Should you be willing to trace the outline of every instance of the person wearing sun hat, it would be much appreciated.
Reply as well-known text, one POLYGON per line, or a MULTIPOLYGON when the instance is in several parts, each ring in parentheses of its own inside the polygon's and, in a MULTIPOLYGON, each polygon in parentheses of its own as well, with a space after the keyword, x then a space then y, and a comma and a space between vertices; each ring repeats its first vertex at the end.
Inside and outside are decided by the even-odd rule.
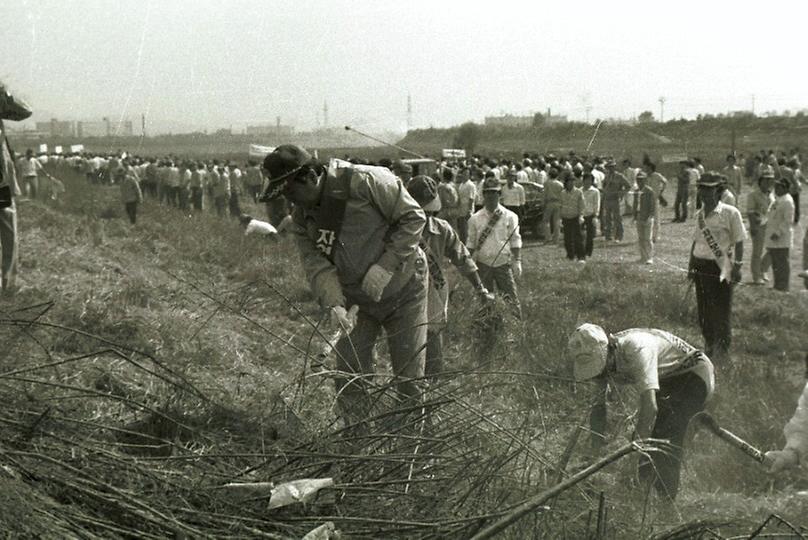
POLYGON ((599 325, 584 323, 576 328, 569 338, 566 353, 576 381, 592 381, 596 383, 596 401, 590 419, 593 448, 598 449, 605 445, 606 391, 609 384, 632 384, 637 392, 639 401, 635 437, 641 439, 650 438, 670 440, 670 447, 640 459, 638 475, 641 482, 654 485, 659 495, 672 499, 677 497, 685 436, 690 419, 704 408, 715 387, 713 364, 705 354, 682 339, 664 330, 645 328, 632 328, 610 335, 599 325))
POLYGON ((698 196, 702 204, 695 217, 695 227, 688 268, 689 277, 694 280, 699 324, 704 338, 705 350, 709 357, 716 361, 728 360, 731 341, 731 309, 734 284, 740 283, 744 241, 746 237, 746 231, 739 209, 722 203, 719 199, 720 178, 717 173, 707 172, 697 180, 698 196))
POLYGON ((477 266, 468 250, 450 224, 435 215, 442 207, 437 183, 430 176, 420 175, 412 178, 407 188, 411 195, 421 206, 427 217, 420 245, 426 256, 429 273, 427 342, 425 373, 426 377, 435 377, 443 371, 443 358, 442 354, 443 334, 448 318, 449 288, 446 277, 447 266, 446 261, 450 261, 471 284, 484 305, 494 300, 493 296, 483 284, 477 270, 477 266))
POLYGON ((362 421, 368 415, 370 403, 363 376, 372 375, 374 368, 373 351, 382 328, 386 333, 395 386, 404 405, 420 400, 420 381, 424 372, 426 340, 428 272, 425 256, 419 245, 426 219, 423 210, 404 187, 400 178, 384 167, 354 164, 333 158, 326 169, 301 146, 284 143, 264 158, 263 169, 267 182, 260 201, 266 202, 282 195, 295 204, 293 229, 305 272, 315 296, 323 308, 329 309, 334 323, 347 332, 336 344, 337 368, 341 373, 335 380, 338 404, 346 421, 362 421))
POLYGON ((473 255, 482 281, 488 290, 493 290, 495 286, 503 295, 504 299, 512 306, 517 316, 521 319, 521 307, 518 297, 515 278, 519 279, 522 273, 521 252, 522 242, 519 230, 518 215, 500 205, 501 184, 497 178, 486 178, 482 185, 484 207, 470 217, 467 247, 473 255))

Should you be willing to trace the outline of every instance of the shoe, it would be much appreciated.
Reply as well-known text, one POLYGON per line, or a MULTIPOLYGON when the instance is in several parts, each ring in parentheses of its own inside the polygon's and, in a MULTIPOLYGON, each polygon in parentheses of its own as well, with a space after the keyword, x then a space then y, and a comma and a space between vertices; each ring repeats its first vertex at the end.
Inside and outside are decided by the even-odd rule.
POLYGON ((770 281, 768 277, 764 275, 761 279, 763 283, 768 283, 770 281))
POLYGON ((797 274, 797 277, 804 278, 808 279, 808 269, 807 269, 797 274))
POLYGON ((586 260, 584 259, 578 259, 577 262, 578 264, 582 265, 586 264, 586 260))
POLYGON ((615 239, 615 243, 621 243, 622 241, 622 239, 615 239))
POLYGON ((644 264, 648 265, 652 265, 653 264, 653 260, 651 259, 649 259, 644 261, 644 264))
POLYGON ((753 285, 757 285, 761 286, 765 284, 765 282, 763 279, 759 278, 754 280, 750 283, 753 285))

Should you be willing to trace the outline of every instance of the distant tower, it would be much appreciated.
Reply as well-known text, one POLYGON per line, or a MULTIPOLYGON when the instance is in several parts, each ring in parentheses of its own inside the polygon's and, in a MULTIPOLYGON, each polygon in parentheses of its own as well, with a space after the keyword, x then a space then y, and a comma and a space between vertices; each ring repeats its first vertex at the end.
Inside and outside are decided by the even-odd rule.
POLYGON ((328 127, 328 108, 327 101, 324 101, 323 110, 323 127, 326 128, 328 127))
POLYGON ((409 131, 412 127, 412 105, 411 94, 408 93, 407 100, 407 116, 406 120, 407 126, 407 131, 409 131))
POLYGON ((664 123, 664 104, 666 100, 666 98, 661 96, 658 100, 660 104, 660 123, 664 123))
POLYGON ((142 113, 141 117, 142 131, 141 137, 145 137, 146 135, 146 120, 145 113, 142 113))

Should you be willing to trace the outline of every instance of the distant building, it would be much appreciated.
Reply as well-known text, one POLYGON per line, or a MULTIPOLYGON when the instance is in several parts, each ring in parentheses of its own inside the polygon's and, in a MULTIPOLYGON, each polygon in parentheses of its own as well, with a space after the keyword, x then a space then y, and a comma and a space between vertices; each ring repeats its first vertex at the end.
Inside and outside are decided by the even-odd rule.
POLYGON ((567 123, 568 119, 566 115, 548 115, 544 117, 544 125, 549 126, 567 123))
POLYGON ((112 136, 125 137, 131 137, 134 133, 133 125, 131 120, 126 120, 119 122, 111 122, 106 116, 100 121, 76 121, 75 136, 80 137, 108 137, 112 136))
POLYGON ((277 117, 275 124, 266 123, 262 124, 250 125, 247 126, 245 132, 247 135, 268 136, 289 137, 293 135, 295 131, 294 126, 282 125, 280 122, 280 117, 277 117))
POLYGON ((732 111, 730 114, 731 117, 735 118, 754 117, 755 115, 752 111, 746 110, 739 110, 737 111, 732 111))
POLYGON ((533 125, 534 116, 518 116, 507 114, 503 115, 497 116, 486 116, 483 123, 487 126, 518 127, 529 127, 533 125))
POLYGON ((47 134, 48 136, 55 137, 72 137, 76 135, 76 129, 75 122, 69 121, 60 121, 54 118, 47 122, 36 122, 36 131, 47 134))

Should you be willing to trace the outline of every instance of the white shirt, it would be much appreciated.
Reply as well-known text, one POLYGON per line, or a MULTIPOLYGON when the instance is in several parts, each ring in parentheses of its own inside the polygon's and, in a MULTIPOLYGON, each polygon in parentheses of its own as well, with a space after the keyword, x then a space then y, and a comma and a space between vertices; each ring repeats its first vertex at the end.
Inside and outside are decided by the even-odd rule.
POLYGON ((602 186, 602 183, 605 178, 605 173, 597 169, 592 169, 591 173, 594 179, 593 184, 594 187, 599 188, 602 186))
POLYGON ((262 235, 271 235, 279 233, 274 226, 267 222, 255 219, 252 219, 248 224, 245 231, 245 236, 253 234, 262 235))
POLYGON ((470 217, 468 223, 468 240, 466 244, 469 250, 473 251, 475 261, 491 267, 498 267, 511 263, 511 248, 520 249, 522 245, 517 214, 499 205, 498 209, 503 213, 481 247, 478 243, 479 238, 489 222, 492 214, 484 207, 470 217))
POLYGON ((502 186, 502 190, 500 199, 500 203, 504 206, 512 207, 513 206, 523 206, 525 203, 525 191, 523 187, 517 183, 514 183, 512 187, 506 184, 507 185, 502 186))
POLYGON ((706 356, 697 354, 697 349, 677 336, 663 330, 643 328, 633 328, 614 334, 617 345, 615 352, 615 371, 610 374, 616 382, 633 384, 638 392, 660 389, 660 380, 690 372, 700 377, 705 383, 708 399, 714 389, 714 372, 713 365, 706 356))
POLYGON ((790 194, 787 193, 776 198, 768 216, 768 222, 766 230, 765 248, 791 248, 793 241, 793 221, 795 210, 793 199, 790 194), (772 239, 773 234, 777 236, 776 240, 772 239))
MULTIPOLYGON (((741 215, 737 208, 719 202, 715 208, 704 220, 707 227, 724 255, 734 248, 735 244, 746 239, 746 232, 741 215)), ((696 225, 693 238, 695 243, 693 255, 698 258, 715 260, 715 256, 707 243, 699 226, 699 215, 703 214, 704 206, 696 214, 696 225)))
POLYGON ((600 206, 600 191, 593 186, 588 189, 582 189, 584 200, 584 216, 596 216, 599 214, 600 206))
POLYGON ((808 463, 808 384, 806 384, 799 399, 796 411, 783 430, 785 435, 786 443, 785 448, 795 450, 799 454, 801 463, 808 463))
POLYGON ((522 170, 517 171, 516 176, 516 182, 519 183, 524 183, 530 181, 529 174, 524 169, 522 170))

